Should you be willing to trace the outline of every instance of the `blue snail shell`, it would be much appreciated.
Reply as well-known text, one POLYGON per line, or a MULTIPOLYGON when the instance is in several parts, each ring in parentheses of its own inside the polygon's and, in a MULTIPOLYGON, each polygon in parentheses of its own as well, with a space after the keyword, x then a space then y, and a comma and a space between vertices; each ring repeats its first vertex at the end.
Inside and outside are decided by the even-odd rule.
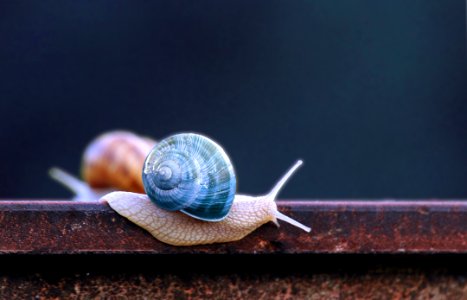
POLYGON ((236 188, 236 179, 233 167, 225 151, 216 143, 210 139, 201 135, 192 133, 184 133, 171 136, 159 142, 151 151, 146 158, 143 169, 143 183, 147 194, 152 201, 161 208, 171 211, 180 211, 195 218, 207 221, 220 221, 227 216, 234 199, 236 188))

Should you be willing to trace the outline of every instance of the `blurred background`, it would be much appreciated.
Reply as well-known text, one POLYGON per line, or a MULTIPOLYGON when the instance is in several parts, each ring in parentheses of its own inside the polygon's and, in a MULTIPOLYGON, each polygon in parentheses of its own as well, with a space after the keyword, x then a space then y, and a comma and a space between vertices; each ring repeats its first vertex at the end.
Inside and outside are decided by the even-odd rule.
POLYGON ((81 155, 88 142, 102 132, 117 129, 126 129, 158 139, 182 131, 200 132, 217 140, 229 153, 237 172, 240 193, 255 194, 266 192, 298 157, 306 163, 281 193, 280 198, 467 198, 467 90, 465 1, 361 1, 131 1, 94 0, 90 1, 31 1, 1 1, 0 6, 0 134, 2 162, 0 168, 0 198, 65 198, 72 194, 47 177, 49 167, 58 166, 79 175, 81 155))

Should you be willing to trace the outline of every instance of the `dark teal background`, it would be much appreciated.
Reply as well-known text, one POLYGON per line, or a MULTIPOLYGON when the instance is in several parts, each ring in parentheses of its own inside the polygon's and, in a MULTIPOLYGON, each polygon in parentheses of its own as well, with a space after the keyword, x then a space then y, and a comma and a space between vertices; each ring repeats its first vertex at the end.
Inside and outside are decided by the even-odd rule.
POLYGON ((48 179, 48 167, 59 166, 77 174, 81 154, 87 142, 103 131, 119 128, 130 129, 157 139, 181 131, 201 132, 212 137, 222 144, 230 155, 236 168, 240 193, 256 194, 266 192, 297 158, 304 158, 305 165, 282 192, 281 198, 376 198, 467 197, 467 97, 465 1, 309 1, 83 1, 0 1, 0 183, 0 198, 30 198, 69 197, 68 192, 48 179))

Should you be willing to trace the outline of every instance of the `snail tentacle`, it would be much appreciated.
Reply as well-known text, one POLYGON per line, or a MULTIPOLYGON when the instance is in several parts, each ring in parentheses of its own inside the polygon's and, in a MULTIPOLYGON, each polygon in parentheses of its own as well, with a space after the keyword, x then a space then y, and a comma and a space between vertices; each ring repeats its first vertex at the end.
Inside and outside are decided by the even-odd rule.
MULTIPOLYGON (((285 184, 292 176, 303 163, 303 160, 298 160, 275 185, 267 195, 262 197, 268 201, 275 201, 278 194, 285 184)), ((276 208, 274 212, 274 216, 279 219, 297 227, 307 232, 311 232, 311 228, 302 224, 295 220, 285 215, 280 212, 276 208)), ((280 225, 276 220, 271 220, 278 226, 280 225)))
POLYGON ((73 200, 78 201, 98 201, 102 196, 114 190, 108 189, 94 189, 90 187, 87 183, 80 180, 74 176, 67 172, 57 167, 54 167, 49 170, 49 176, 70 190, 75 195, 73 200))

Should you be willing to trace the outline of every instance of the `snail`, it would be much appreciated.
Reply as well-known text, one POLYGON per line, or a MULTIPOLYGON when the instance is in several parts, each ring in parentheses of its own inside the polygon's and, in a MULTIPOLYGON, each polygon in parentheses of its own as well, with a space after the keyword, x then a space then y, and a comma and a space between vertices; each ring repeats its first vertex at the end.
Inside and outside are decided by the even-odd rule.
MULTIPOLYGON (((310 228, 279 212, 274 199, 286 182, 302 164, 301 160, 297 161, 277 183, 268 194, 256 197, 236 194, 236 179, 233 167, 225 151, 214 141, 201 135, 192 133, 183 133, 171 136, 157 143, 145 159, 142 174, 142 179, 146 194, 127 192, 112 192, 103 196, 100 200, 106 203, 119 214, 148 231, 157 239, 168 244, 178 246, 186 246, 236 241, 241 239, 262 225, 271 221, 278 225, 278 218, 310 233, 310 228)), ((76 179, 64 184, 86 184, 76 179)), ((70 189, 80 192, 75 186, 70 189)))
POLYGON ((105 194, 111 191, 120 190, 143 193, 144 189, 141 174, 144 161, 147 155, 156 143, 153 139, 140 136, 128 131, 112 131, 100 135, 90 142, 84 152, 81 165, 81 173, 85 183, 78 180, 66 172, 58 168, 52 168, 49 173, 51 177, 60 182, 73 191, 76 195, 75 200, 91 201, 96 200, 105 194))

